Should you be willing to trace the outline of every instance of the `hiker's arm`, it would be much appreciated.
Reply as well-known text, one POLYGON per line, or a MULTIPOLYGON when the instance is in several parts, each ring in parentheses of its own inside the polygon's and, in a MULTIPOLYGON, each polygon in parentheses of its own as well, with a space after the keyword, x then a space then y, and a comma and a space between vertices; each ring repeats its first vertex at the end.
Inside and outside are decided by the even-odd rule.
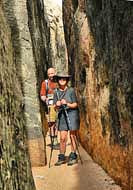
POLYGON ((68 102, 64 99, 62 99, 61 102, 61 104, 67 105, 67 107, 72 109, 77 108, 78 104, 76 102, 70 103, 68 102))
POLYGON ((69 102, 67 102, 67 107, 71 109, 74 109, 78 107, 78 105, 77 101, 78 103, 76 95, 74 88, 71 88, 71 89, 70 93, 71 91, 70 95, 71 99, 71 103, 69 102))
POLYGON ((61 105, 61 101, 59 101, 61 100, 57 101, 55 105, 54 104, 55 109, 59 109, 59 108, 61 105))
POLYGON ((46 85, 44 81, 43 81, 41 85, 40 96, 41 100, 45 102, 46 100, 46 85))
POLYGON ((67 103, 67 107, 73 109, 78 107, 78 105, 75 101, 74 103, 67 103))
POLYGON ((58 101, 57 92, 55 92, 54 95, 53 102, 55 110, 57 110, 61 105, 61 101, 59 99, 58 101))
POLYGON ((46 100, 46 96, 41 96, 41 100, 45 102, 46 100))

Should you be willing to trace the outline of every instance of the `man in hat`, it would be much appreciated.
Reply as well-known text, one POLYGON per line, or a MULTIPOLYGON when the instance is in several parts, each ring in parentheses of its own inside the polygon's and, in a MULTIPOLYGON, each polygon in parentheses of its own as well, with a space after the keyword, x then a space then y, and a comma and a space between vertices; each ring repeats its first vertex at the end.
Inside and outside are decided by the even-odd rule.
POLYGON ((47 116, 48 124, 50 132, 51 144, 52 147, 53 145, 53 149, 57 149, 59 148, 59 144, 57 138, 58 131, 56 125, 56 115, 55 110, 53 104, 53 98, 54 90, 56 89, 57 85, 55 81, 54 82, 55 70, 54 68, 49 68, 47 71, 48 79, 42 82, 41 87, 40 96, 42 101, 46 103, 48 110, 47 116))
POLYGON ((60 133, 60 152, 58 156, 58 160, 55 164, 56 166, 60 166, 60 165, 65 163, 66 162, 65 155, 66 150, 66 146, 68 131, 69 131, 70 138, 71 142, 71 152, 69 155, 69 159, 67 165, 70 166, 76 163, 77 163, 77 156, 76 152, 77 148, 76 143, 76 135, 77 131, 79 128, 80 121, 79 118, 79 113, 77 100, 74 88, 68 87, 68 82, 71 76, 65 73, 61 73, 61 74, 56 75, 56 78, 59 88, 57 88, 54 94, 54 103, 55 107, 58 111, 58 130, 60 133))

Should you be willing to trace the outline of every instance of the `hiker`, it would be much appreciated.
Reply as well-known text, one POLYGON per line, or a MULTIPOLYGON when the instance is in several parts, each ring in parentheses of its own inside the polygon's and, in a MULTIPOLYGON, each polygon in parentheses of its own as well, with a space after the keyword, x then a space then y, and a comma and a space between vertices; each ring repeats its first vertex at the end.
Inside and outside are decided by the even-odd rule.
POLYGON ((66 74, 59 74, 55 76, 59 87, 55 90, 54 97, 54 101, 55 109, 58 110, 58 130, 60 134, 60 152, 58 156, 58 160, 55 164, 55 166, 59 166, 62 164, 66 163, 65 153, 66 151, 66 147, 68 132, 69 132, 70 139, 71 143, 71 153, 69 154, 68 161, 67 165, 69 166, 74 164, 78 162, 76 151, 77 147, 76 146, 76 139, 77 141, 76 135, 77 131, 79 128, 80 121, 79 117, 79 113, 77 100, 74 88, 70 87, 68 87, 68 83, 70 78, 70 75, 66 74))
POLYGON ((53 104, 53 100, 54 90, 56 89, 57 85, 53 78, 55 74, 55 69, 53 68, 49 68, 47 71, 48 79, 43 81, 41 85, 41 89, 40 94, 41 99, 45 104, 46 102, 47 108, 47 118, 49 129, 51 141, 51 145, 53 149, 59 149, 59 145, 57 137, 58 133, 58 131, 56 125, 56 114, 53 104))

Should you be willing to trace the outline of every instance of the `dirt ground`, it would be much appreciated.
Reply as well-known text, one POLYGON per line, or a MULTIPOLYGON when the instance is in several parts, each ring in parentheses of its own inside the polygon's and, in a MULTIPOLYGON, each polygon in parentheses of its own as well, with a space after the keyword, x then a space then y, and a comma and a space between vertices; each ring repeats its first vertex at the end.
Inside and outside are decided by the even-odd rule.
MULTIPOLYGON (((83 163, 82 165, 79 159, 78 163, 72 166, 67 166, 67 164, 64 164, 60 166, 54 166, 54 164, 57 160, 57 156, 59 152, 58 150, 54 150, 51 162, 51 167, 49 168, 48 164, 44 167, 33 167, 32 170, 35 183, 36 187, 36 190, 121 190, 121 188, 117 185, 115 183, 105 172, 99 165, 97 165, 85 151, 81 146, 79 146, 79 150, 83 163)), ((47 156, 48 161, 49 163, 50 148, 48 145, 50 143, 49 139, 49 135, 46 140, 47 140, 47 156)), ((70 151, 70 144, 68 141, 66 156, 68 156, 70 151)))

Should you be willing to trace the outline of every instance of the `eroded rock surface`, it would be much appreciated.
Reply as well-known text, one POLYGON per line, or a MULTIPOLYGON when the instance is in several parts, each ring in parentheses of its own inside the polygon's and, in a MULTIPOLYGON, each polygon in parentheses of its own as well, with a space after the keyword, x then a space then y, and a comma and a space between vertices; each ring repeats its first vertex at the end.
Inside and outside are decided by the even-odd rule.
POLYGON ((125 188, 129 190, 133 188, 132 150, 133 149, 132 144, 133 135, 132 131, 133 121, 132 116, 133 112, 132 110, 133 76, 132 72, 133 68, 132 46, 133 26, 132 22, 133 16, 133 11, 131 2, 124 1, 122 2, 116 2, 112 1, 108 2, 86 0, 88 1, 78 0, 64 0, 63 7, 63 15, 65 30, 65 36, 68 49, 69 70, 74 74, 73 83, 76 87, 79 100, 81 116, 81 126, 80 135, 82 144, 85 148, 100 165, 120 184, 125 188))
POLYGON ((49 33, 50 31, 49 40, 49 52, 51 60, 51 62, 52 66, 56 68, 57 72, 60 71, 67 70, 68 66, 67 55, 67 51, 64 36, 64 30, 62 18, 62 5, 61 1, 54 0, 44 0, 44 6, 46 11, 45 14, 47 16, 49 27, 49 33))
POLYGON ((26 120, 24 112, 23 95, 23 91, 21 70, 19 66, 14 59, 14 52, 13 43, 11 35, 11 29, 5 18, 5 15, 3 9, 2 4, 0 4, 0 189, 2 190, 6 189, 7 190, 16 190, 20 189, 27 190, 34 190, 35 188, 32 176, 30 165, 28 152, 27 145, 26 124, 26 120))

